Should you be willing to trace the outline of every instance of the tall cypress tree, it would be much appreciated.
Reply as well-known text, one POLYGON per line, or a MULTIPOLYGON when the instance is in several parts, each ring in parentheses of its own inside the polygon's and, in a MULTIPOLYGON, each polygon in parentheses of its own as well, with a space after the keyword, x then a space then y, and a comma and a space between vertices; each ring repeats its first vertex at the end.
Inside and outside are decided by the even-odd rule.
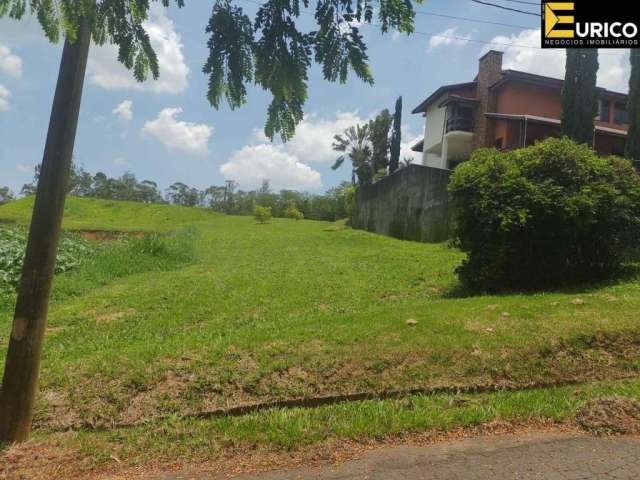
POLYGON ((630 59, 631 63, 631 74, 629 84, 628 110, 630 122, 625 152, 625 156, 630 159, 636 160, 640 160, 640 52, 635 49, 631 49, 630 59))
POLYGON ((565 135, 579 143, 584 143, 592 145, 594 132, 594 119, 598 110, 598 94, 596 86, 596 78, 599 65, 597 49, 567 49, 565 80, 563 90, 561 132, 565 135))
POLYGON ((402 96, 399 96, 396 102, 393 123, 393 129, 390 148, 389 174, 395 172, 399 167, 401 144, 401 128, 402 106, 402 96))

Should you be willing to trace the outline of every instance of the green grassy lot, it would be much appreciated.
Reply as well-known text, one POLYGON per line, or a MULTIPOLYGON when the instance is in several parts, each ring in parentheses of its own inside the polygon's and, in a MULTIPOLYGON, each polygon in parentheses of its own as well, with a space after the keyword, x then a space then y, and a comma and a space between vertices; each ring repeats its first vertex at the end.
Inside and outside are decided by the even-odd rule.
MULTIPOLYGON (((640 368, 640 284, 635 274, 617 282, 564 291, 501 295, 463 295, 453 272, 463 257, 447 245, 404 242, 321 222, 276 219, 262 226, 251 218, 226 216, 195 209, 93 200, 69 199, 64 226, 70 229, 173 232, 156 248, 113 245, 82 268, 57 276, 46 342, 35 426, 39 435, 66 428, 82 429, 145 422, 143 427, 79 434, 84 450, 101 459, 113 448, 126 452, 131 461, 144 460, 145 451, 170 460, 190 445, 211 453, 230 444, 270 445, 287 448, 332 437, 375 437, 423 429, 469 425, 495 418, 566 418, 586 397, 614 392, 638 396, 639 383, 613 381, 636 374, 640 368), (362 392, 475 385, 518 386, 580 380, 592 387, 562 387, 583 393, 567 399, 567 389, 476 395, 471 403, 444 409, 452 395, 414 397, 410 406, 393 400, 358 402, 315 409, 272 410, 242 417, 210 420, 160 420, 153 417, 189 414, 262 401, 362 392)), ((0 219, 28 223, 31 205, 27 199, 0 207, 0 219)), ((10 326, 11 304, 0 308, 0 359, 4 359, 10 326)))
MULTIPOLYGON (((176 229, 180 227, 208 220, 216 214, 200 209, 172 206, 167 206, 154 204, 150 205, 137 202, 109 201, 95 199, 71 197, 67 198, 63 228, 70 230, 111 231, 134 232, 159 231, 164 232, 176 229)), ((0 209, 0 221, 13 222, 26 225, 30 223, 34 197, 33 195, 24 199, 4 205, 0 209)))

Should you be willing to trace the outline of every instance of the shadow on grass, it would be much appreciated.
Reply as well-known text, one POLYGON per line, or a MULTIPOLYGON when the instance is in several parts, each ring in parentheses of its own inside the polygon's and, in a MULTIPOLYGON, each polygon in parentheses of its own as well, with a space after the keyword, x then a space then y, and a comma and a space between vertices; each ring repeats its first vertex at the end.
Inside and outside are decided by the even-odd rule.
POLYGON ((493 296, 503 296, 523 294, 555 293, 564 294, 588 293, 608 287, 640 279, 640 263, 626 264, 615 272, 588 282, 583 282, 559 285, 554 287, 523 289, 510 289, 506 288, 498 290, 485 290, 467 286, 459 282, 443 292, 441 297, 445 298, 456 299, 478 297, 490 295, 493 296))

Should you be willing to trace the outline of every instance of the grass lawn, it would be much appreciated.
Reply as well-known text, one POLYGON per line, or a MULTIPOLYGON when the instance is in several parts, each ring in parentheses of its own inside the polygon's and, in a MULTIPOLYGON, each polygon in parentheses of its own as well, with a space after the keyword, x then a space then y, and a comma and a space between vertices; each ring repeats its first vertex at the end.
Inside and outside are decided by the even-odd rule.
MULTIPOLYGON (((35 427, 38 438, 59 438, 52 432, 72 428, 79 449, 97 461, 108 462, 112 451, 132 462, 177 459, 188 449, 198 458, 245 445, 292 449, 334 438, 376 438, 404 432, 467 426, 495 419, 568 418, 586 398, 617 392, 640 398, 640 382, 618 380, 636 375, 640 367, 640 276, 575 290, 524 294, 464 296, 460 291, 453 271, 463 257, 446 245, 405 242, 321 222, 276 219, 262 226, 251 218, 227 216, 196 209, 70 198, 65 219, 65 229, 170 232, 168 247, 152 251, 114 247, 79 269, 57 276, 44 354, 35 427), (461 405, 449 394, 414 396, 406 400, 363 401, 310 409, 276 409, 240 417, 209 419, 170 419, 175 416, 265 401, 367 392, 477 386, 517 387, 582 381, 583 386, 473 395, 461 405), (140 424, 135 428, 112 428, 120 424, 140 424), (190 250, 182 257, 174 249, 190 250)), ((0 207, 0 220, 27 223, 32 203, 27 199, 0 207)), ((4 360, 10 327, 11 305, 0 306, 0 359, 4 360)))

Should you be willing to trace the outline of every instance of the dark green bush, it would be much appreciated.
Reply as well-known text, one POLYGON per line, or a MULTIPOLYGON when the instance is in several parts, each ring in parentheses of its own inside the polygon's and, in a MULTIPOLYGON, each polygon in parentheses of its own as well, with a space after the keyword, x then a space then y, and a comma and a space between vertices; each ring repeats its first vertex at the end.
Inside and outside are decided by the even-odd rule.
POLYGON ((640 236, 640 178, 628 161, 616 157, 600 158, 586 146, 577 144, 567 139, 548 139, 531 147, 503 153, 490 149, 477 150, 468 162, 462 164, 454 171, 449 188, 456 206, 455 244, 469 255, 457 271, 460 280, 467 286, 484 290, 543 288, 592 281, 612 274, 634 255, 640 236))

